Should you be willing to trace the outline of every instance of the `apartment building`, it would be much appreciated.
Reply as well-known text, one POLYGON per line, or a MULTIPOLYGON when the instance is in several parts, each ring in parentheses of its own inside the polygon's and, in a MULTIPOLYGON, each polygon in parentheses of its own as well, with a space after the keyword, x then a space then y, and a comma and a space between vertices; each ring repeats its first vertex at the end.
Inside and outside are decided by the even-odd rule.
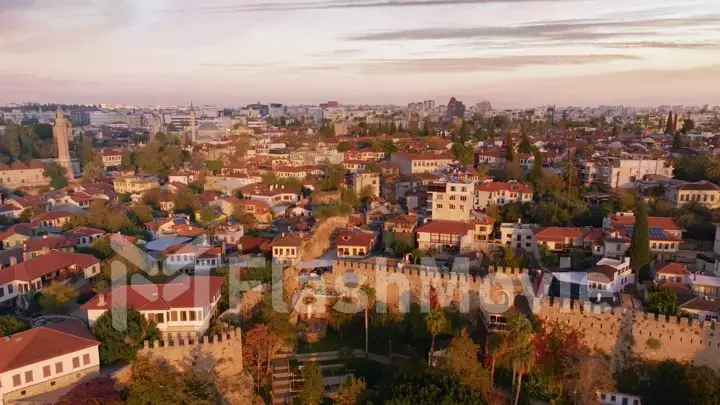
POLYGON ((385 249, 392 249, 394 242, 403 242, 413 249, 415 246, 415 229, 417 226, 419 221, 417 217, 409 215, 399 215, 384 222, 383 227, 383 241, 385 249))
POLYGON ((20 402, 25 399, 56 390, 77 383, 86 376, 99 374, 100 362, 98 348, 100 344, 80 320, 72 320, 31 329, 8 336, 0 340, 0 404, 20 402))
POLYGON ((534 224, 510 223, 503 223, 500 225, 501 241, 502 245, 506 247, 516 248, 522 248, 531 252, 535 244, 535 228, 538 226, 534 224))
POLYGON ((474 182, 463 182, 454 180, 442 183, 438 182, 428 184, 427 188, 428 198, 428 205, 432 208, 432 220, 465 221, 471 220, 471 212, 473 205, 474 182))
POLYGON ((115 149, 105 149, 100 152, 102 159, 103 167, 107 169, 120 167, 122 163, 122 151, 115 149))
POLYGON ((187 332, 202 334, 209 328, 211 321, 217 312, 217 306, 221 296, 221 291, 225 278, 218 276, 190 276, 182 275, 165 284, 138 284, 118 286, 106 294, 99 294, 81 307, 86 312, 89 325, 92 326, 102 314, 114 307, 131 307, 138 311, 150 321, 155 322, 159 330, 164 333, 187 332))
POLYGON ((528 187, 522 183, 512 182, 484 183, 479 183, 474 185, 474 191, 473 208, 480 210, 487 208, 488 206, 495 205, 501 206, 513 202, 528 202, 532 201, 533 195, 533 191, 528 187))
POLYGON ((690 203, 698 203, 710 209, 715 209, 720 208, 720 186, 708 181, 701 181, 681 184, 669 187, 664 191, 664 198, 672 204, 674 208, 679 208, 684 205, 690 203))
POLYGON ((118 177, 113 180, 113 186, 116 192, 121 194, 124 193, 139 194, 154 188, 159 188, 159 181, 157 177, 153 176, 148 176, 146 177, 118 177))
POLYGON ((581 172, 583 180, 586 184, 590 184, 595 183, 604 184, 612 188, 621 188, 634 187, 636 182, 641 181, 646 175, 661 175, 672 179, 674 167, 671 160, 654 158, 644 159, 631 159, 623 158, 606 157, 589 160, 584 162, 581 172))
POLYGON ((355 192, 359 195, 366 189, 371 190, 371 195, 375 197, 380 197, 380 173, 374 173, 366 172, 364 173, 355 173, 353 176, 353 188, 355 192))
POLYGON ((447 156, 429 153, 425 154, 413 154, 402 152, 396 152, 391 155, 391 163, 397 165, 401 174, 420 173, 430 173, 446 167, 450 165, 454 162, 453 158, 447 156))

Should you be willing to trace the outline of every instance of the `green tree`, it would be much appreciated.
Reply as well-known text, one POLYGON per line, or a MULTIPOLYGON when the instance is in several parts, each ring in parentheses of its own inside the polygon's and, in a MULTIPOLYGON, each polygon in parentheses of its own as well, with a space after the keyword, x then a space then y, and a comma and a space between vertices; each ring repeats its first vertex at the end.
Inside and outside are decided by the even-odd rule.
POLYGON ((381 144, 382 151, 387 155, 389 155, 395 152, 397 152, 397 147, 392 140, 387 139, 382 141, 381 144))
POLYGON ((102 175, 102 170, 103 170, 102 166, 98 166, 95 161, 92 161, 85 163, 85 166, 83 170, 83 180, 94 182, 102 175))
POLYGON ((170 365, 159 359, 146 356, 142 356, 132 363, 132 382, 128 388, 127 405, 146 405, 150 404, 165 405, 174 405, 186 403, 183 394, 183 388, 181 380, 177 374, 170 365))
POLYGON ((447 325, 447 321, 444 314, 441 310, 436 309, 432 309, 426 316, 425 321, 426 328, 431 337, 431 344, 429 360, 428 359, 429 364, 432 364, 432 357, 435 351, 435 342, 436 338, 440 333, 446 329, 447 325))
POLYGON ((667 118, 666 125, 665 134, 671 134, 675 132, 673 115, 672 111, 670 111, 667 118))
MULTIPOLYGON (((343 337, 343 329, 345 325, 349 323, 352 319, 354 314, 343 311, 333 307, 330 311, 329 315, 328 320, 329 325, 339 333, 341 338, 343 337)), ((347 298, 344 297, 339 300, 344 302, 348 305, 352 305, 347 298)))
POLYGON ((184 213, 188 214, 192 214, 197 208, 199 204, 196 195, 190 190, 186 188, 177 191, 173 199, 174 209, 173 207, 174 212, 184 213))
POLYGON ((508 143, 506 146, 506 154, 505 158, 507 163, 513 162, 516 160, 516 156, 514 148, 512 147, 512 143, 508 143))
POLYGON ((474 343, 467 333, 467 330, 463 330, 453 338, 447 351, 446 358, 446 363, 449 370, 454 375, 467 387, 487 399, 491 390, 491 382, 489 373, 479 362, 478 355, 480 350, 478 345, 474 343))
POLYGON ((152 341, 160 339, 160 333, 155 324, 149 321, 135 309, 129 308, 113 308, 104 313, 97 319, 92 328, 93 334, 97 340, 101 342, 100 351, 100 359, 103 364, 113 364, 120 360, 130 364, 135 358, 138 350, 142 348, 144 340, 152 341))
POLYGON ((523 130, 521 141, 518 147, 518 153, 520 153, 527 154, 532 152, 533 151, 533 147, 527 134, 523 130))
POLYGON ((349 376, 339 387, 334 400, 336 405, 363 405, 366 389, 366 382, 362 379, 358 379, 353 376, 349 376))
POLYGON ((212 171, 213 175, 218 175, 221 171, 223 167, 222 161, 218 160, 209 160, 207 161, 206 162, 206 166, 208 170, 212 171))
POLYGON ((541 152, 538 149, 533 152, 534 156, 534 162, 531 174, 531 177, 537 189, 542 187, 543 173, 543 164, 541 152))
POLYGON ((143 203, 139 203, 132 206, 131 211, 135 216, 140 224, 142 224, 153 221, 153 210, 151 206, 143 203))
POLYGON ((456 142, 452 146, 452 151, 456 159, 463 165, 472 165, 474 162, 474 151, 472 147, 466 146, 461 143, 456 142))
POLYGON ((678 132, 676 133, 675 134, 673 140, 673 148, 677 149, 683 147, 683 138, 682 133, 678 132))
POLYGON ((61 189, 67 186, 68 182, 66 176, 66 169, 58 164, 58 163, 53 161, 48 163, 45 168, 43 174, 50 179, 50 183, 53 188, 57 190, 61 189))
POLYGON ((490 360, 490 374, 491 390, 494 383, 495 367, 498 359, 502 357, 505 352, 507 347, 505 340, 503 336, 497 333, 491 332, 487 337, 487 348, 486 352, 490 360))
POLYGON ((648 293, 645 302, 645 312, 663 315, 678 315, 678 298, 676 293, 663 286, 650 286, 648 289, 648 293))
POLYGON ((20 318, 15 316, 9 315, 0 315, 0 337, 8 336, 29 329, 29 325, 24 321, 20 318))
POLYGON ((352 144, 346 141, 341 141, 343 142, 338 143, 337 150, 339 152, 344 152, 348 151, 353 150, 352 144))
POLYGON ((718 159, 713 159, 708 162, 705 167, 704 172, 707 177, 711 179, 716 179, 720 178, 720 160, 718 159))
POLYGON ((572 161, 567 161, 563 167, 563 173, 566 179, 568 193, 569 193, 573 183, 573 179, 577 178, 579 173, 576 163, 572 161))
POLYGON ((685 134, 692 131, 695 127, 695 125, 694 120, 690 119, 691 118, 686 118, 683 122, 683 124, 681 130, 682 133, 685 134))
POLYGON ((52 282, 50 285, 44 288, 40 297, 39 302, 44 309, 54 313, 65 313, 69 305, 77 299, 78 294, 72 286, 73 285, 66 285, 60 282, 52 282))
POLYGON ((513 369, 517 371, 518 375, 514 404, 519 405, 520 393, 522 386, 522 380, 523 376, 531 371, 534 367, 536 358, 534 350, 531 347, 527 346, 512 351, 510 355, 510 359, 513 369))
POLYGON ((299 400, 301 405, 317 405, 321 404, 325 396, 323 378, 321 370, 317 362, 305 362, 301 373, 301 377, 304 382, 299 394, 299 400))
POLYGON ((648 208, 646 203, 641 201, 638 204, 635 214, 635 223, 633 227, 631 242, 628 252, 630 258, 633 271, 637 274, 641 281, 651 280, 648 269, 651 263, 651 255, 649 237, 648 212, 648 208))
POLYGON ((485 405, 486 401, 461 383, 457 378, 448 374, 433 372, 423 372, 425 373, 402 374, 389 388, 384 405, 432 405, 436 404, 445 405, 485 405))
POLYGON ((216 217, 216 214, 215 209, 211 206, 206 206, 204 207, 203 207, 200 213, 200 220, 206 223, 213 221, 216 217))
POLYGON ((18 127, 14 125, 7 127, 3 136, 3 149, 10 157, 11 162, 19 159, 21 152, 21 147, 18 135, 18 127))

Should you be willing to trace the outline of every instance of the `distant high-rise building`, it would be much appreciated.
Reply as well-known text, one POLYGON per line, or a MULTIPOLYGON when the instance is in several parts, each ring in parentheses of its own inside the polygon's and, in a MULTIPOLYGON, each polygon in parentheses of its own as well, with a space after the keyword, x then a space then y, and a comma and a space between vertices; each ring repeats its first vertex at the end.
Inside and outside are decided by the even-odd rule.
POLYGON ((194 107, 192 102, 191 101, 190 112, 190 116, 191 136, 191 140, 193 143, 196 142, 197 136, 197 128, 196 115, 194 107))
POLYGON ((486 100, 481 102, 476 103, 476 112, 483 116, 484 116, 493 109, 490 102, 486 100))
POLYGON ((436 105, 436 104, 434 100, 425 100, 423 103, 423 107, 425 111, 429 111, 434 109, 436 105))
POLYGON ((68 142, 72 135, 72 124, 65 117, 64 113, 58 108, 53 129, 53 136, 57 144, 58 157, 57 161, 59 165, 66 169, 66 177, 71 180, 74 178, 74 174, 70 157, 68 142))
POLYGON ((463 117, 465 113, 465 107, 463 103, 459 101, 457 101, 453 96, 448 103, 446 117, 463 117))
POLYGON ((326 103, 322 103, 318 106, 321 108, 339 108, 340 106, 339 102, 335 101, 329 101, 326 103))

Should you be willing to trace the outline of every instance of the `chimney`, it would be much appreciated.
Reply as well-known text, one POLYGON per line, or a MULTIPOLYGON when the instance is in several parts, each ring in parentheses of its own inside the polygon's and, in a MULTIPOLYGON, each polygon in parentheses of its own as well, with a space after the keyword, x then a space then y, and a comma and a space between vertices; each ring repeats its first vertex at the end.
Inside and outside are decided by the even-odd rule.
POLYGON ((106 304, 105 294, 103 293, 98 293, 98 306, 105 306, 106 304))
POLYGON ((10 259, 9 264, 10 262, 10 266, 13 266, 18 264, 18 260, 16 256, 11 256, 10 259))
POLYGON ((42 250, 42 254, 44 255, 49 253, 50 251, 49 247, 47 246, 43 246, 42 250))

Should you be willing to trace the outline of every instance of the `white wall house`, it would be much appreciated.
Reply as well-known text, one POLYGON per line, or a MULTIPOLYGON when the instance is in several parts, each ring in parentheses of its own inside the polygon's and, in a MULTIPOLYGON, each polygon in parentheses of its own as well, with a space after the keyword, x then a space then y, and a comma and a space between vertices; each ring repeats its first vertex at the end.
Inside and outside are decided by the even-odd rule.
POLYGON ((128 306, 134 308, 149 320, 156 323, 159 330, 166 333, 183 332, 203 333, 209 328, 211 320, 215 316, 225 277, 213 276, 181 276, 166 284, 157 284, 122 286, 116 288, 106 294, 100 294, 81 307, 87 312, 88 321, 91 327, 96 320, 110 308, 128 306))
POLYGON ((52 391, 76 383, 87 375, 98 373, 100 364, 98 348, 101 343, 94 339, 85 325, 79 321, 69 321, 32 329, 0 339, 0 404, 8 403, 52 391))

